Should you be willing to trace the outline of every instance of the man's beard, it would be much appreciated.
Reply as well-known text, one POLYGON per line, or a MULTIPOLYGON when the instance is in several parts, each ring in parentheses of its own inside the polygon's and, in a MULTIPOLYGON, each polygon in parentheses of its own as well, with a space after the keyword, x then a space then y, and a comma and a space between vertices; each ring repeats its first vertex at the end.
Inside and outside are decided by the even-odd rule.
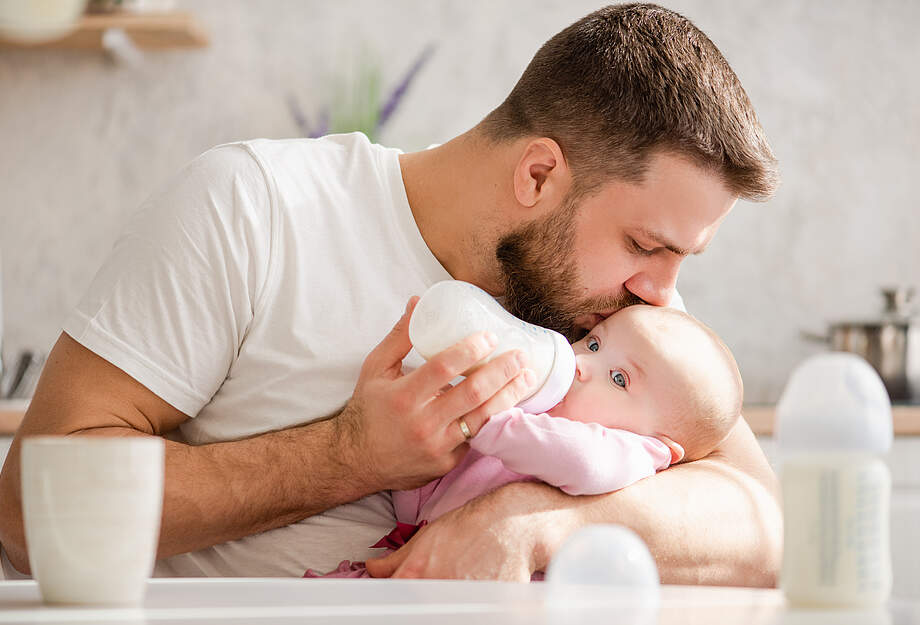
POLYGON ((541 219, 531 222, 502 237, 496 247, 496 257, 500 264, 506 299, 505 306, 511 313, 527 322, 561 332, 571 343, 587 335, 587 329, 576 327, 575 318, 588 313, 615 310, 644 301, 624 289, 620 296, 601 296, 580 300, 578 295, 581 290, 575 258, 575 223, 576 203, 567 198, 557 211, 541 219))

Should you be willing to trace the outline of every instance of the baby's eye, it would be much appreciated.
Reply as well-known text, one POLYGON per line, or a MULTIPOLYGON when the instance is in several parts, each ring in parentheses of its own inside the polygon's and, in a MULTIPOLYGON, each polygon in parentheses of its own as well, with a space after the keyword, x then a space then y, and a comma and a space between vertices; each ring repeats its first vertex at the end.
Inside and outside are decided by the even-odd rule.
POLYGON ((589 350, 596 353, 599 349, 599 343, 595 337, 589 337, 586 341, 586 345, 589 350))
POLYGON ((625 389, 628 382, 625 374, 618 370, 610 370, 610 377, 614 384, 625 389))

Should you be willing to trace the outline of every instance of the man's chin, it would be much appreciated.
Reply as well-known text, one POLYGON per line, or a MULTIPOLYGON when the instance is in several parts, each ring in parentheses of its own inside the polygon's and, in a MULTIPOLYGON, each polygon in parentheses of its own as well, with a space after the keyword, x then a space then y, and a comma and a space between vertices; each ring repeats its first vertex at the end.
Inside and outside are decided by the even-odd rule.
POLYGON ((591 329, 575 325, 574 325, 567 331, 561 332, 569 343, 574 343, 586 337, 591 329))

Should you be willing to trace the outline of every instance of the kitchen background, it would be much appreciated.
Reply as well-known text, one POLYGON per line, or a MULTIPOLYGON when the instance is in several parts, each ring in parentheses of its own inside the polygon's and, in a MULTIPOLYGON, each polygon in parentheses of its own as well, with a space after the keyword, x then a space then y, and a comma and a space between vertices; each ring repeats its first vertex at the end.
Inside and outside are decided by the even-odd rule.
MULTIPOLYGON (((502 100, 540 44, 557 31, 601 4, 591 0, 377 0, 307 1, 188 0, 177 7, 192 12, 209 34, 210 45, 201 49, 152 51, 136 62, 114 60, 99 51, 0 49, 0 232, 4 353, 8 365, 21 350, 48 351, 64 318, 82 294, 126 220, 140 202, 186 162, 215 144, 254 137, 288 138, 321 125, 321 111, 337 105, 336 86, 370 58, 379 65, 384 93, 398 82, 426 49, 432 50, 378 139, 383 143, 414 151, 465 131, 502 100), (298 126, 291 102, 307 119, 298 126)), ((827 321, 874 317, 881 308, 880 286, 920 286, 920 216, 916 188, 920 167, 919 3, 908 0, 664 0, 663 4, 688 16, 716 42, 743 82, 781 162, 784 182, 776 198, 765 204, 739 203, 705 255, 687 260, 678 285, 691 312, 713 327, 734 351, 743 373, 748 402, 775 402, 793 365, 823 347, 803 340, 801 330, 824 332, 827 321)))

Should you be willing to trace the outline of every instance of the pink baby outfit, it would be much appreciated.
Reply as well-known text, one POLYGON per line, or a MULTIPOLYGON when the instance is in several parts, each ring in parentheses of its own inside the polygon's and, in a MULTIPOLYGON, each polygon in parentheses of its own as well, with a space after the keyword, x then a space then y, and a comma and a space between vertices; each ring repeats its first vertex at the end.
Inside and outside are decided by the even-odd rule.
MULTIPOLYGON (((528 414, 517 407, 492 416, 469 443, 471 449, 457 466, 443 477, 414 490, 393 492, 392 496, 398 527, 374 546, 393 551, 410 538, 421 524, 431 521, 481 495, 511 482, 529 480, 546 482, 571 495, 601 494, 618 490, 668 467, 671 460, 671 449, 658 439, 627 431, 540 414, 528 414)), ((362 562, 343 561, 336 570, 325 575, 308 570, 304 577, 368 577, 362 562)))

